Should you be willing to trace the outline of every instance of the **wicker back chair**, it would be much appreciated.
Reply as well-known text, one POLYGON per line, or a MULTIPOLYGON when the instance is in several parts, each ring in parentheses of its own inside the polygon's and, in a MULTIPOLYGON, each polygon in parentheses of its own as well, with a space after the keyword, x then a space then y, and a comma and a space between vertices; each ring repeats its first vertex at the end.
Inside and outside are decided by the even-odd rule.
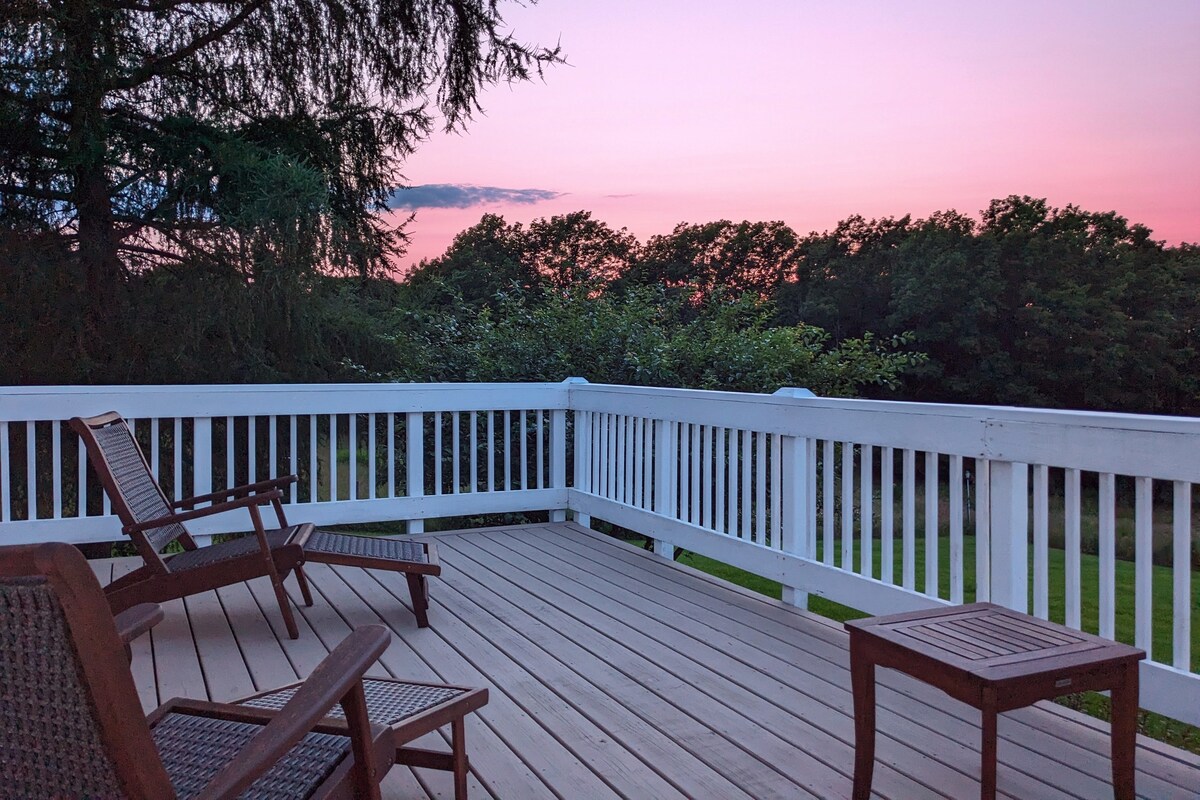
MULTIPOLYGON (((361 627, 330 654, 281 711, 271 712, 197 701, 174 700, 144 718, 113 615, 108 613, 98 582, 79 551, 62 543, 0 547, 0 683, 5 689, 0 708, 0 760, 4 774, 0 795, 27 798, 233 798, 241 795, 282 800, 332 791, 378 798, 378 785, 395 755, 391 731, 367 723, 361 676, 386 647, 390 636, 382 626, 361 627), (347 721, 335 724, 326 714, 339 702, 347 721)), ((144 623, 151 615, 143 605, 135 615, 144 623)))
POLYGON ((123 526, 123 532, 132 539, 145 565, 110 584, 105 591, 114 614, 143 602, 162 602, 261 576, 269 576, 290 638, 297 638, 298 631, 282 581, 294 570, 306 605, 312 605, 312 596, 302 570, 305 543, 314 530, 309 523, 289 527, 282 506, 282 489, 297 479, 293 475, 172 502, 162 492, 126 421, 116 411, 89 418, 72 418, 71 426, 83 440, 91 462, 123 526), (251 518, 254 534, 199 549, 184 525, 185 521, 245 507, 251 518), (279 527, 265 530, 259 507, 269 503, 274 507, 279 527), (165 548, 177 541, 184 551, 172 555, 164 554, 165 548))

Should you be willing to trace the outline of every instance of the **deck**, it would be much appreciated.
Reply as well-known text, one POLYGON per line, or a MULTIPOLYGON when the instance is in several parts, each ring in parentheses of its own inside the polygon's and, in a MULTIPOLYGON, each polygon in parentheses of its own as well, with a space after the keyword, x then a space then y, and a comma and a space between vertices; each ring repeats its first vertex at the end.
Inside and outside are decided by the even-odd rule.
MULTIPOLYGON (((166 604, 167 620, 135 644, 132 671, 146 709, 175 695, 229 700, 303 677, 354 625, 384 621, 396 634, 375 674, 490 687, 491 702, 467 721, 473 798, 749 798, 848 797, 853 759, 853 726, 846 636, 839 624, 788 607, 570 524, 547 524, 440 534, 436 537, 445 571, 432 585, 431 629, 416 629, 403 576, 315 564, 307 567, 318 601, 299 613, 300 639, 287 640, 266 579, 166 604)), ((978 796, 978 714, 895 672, 880 673, 875 795, 891 799, 978 796)), ((1000 723, 999 792, 1009 799, 1110 797, 1107 725, 1049 704, 1004 715, 1000 723)), ((1198 797, 1200 758, 1141 738, 1138 755, 1138 796, 1150 798, 1198 797)), ((443 773, 395 767, 383 785, 388 798, 450 797, 450 784, 443 773)), ((132 567, 132 559, 92 562, 104 581, 132 567)))

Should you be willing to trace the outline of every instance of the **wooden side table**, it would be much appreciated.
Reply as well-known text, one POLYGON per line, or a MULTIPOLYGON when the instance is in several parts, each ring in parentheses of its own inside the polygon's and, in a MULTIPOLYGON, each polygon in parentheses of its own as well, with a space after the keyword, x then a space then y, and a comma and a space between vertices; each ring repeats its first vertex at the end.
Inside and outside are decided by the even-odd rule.
POLYGON ((1074 630, 988 603, 975 603, 845 622, 850 638, 851 675, 854 699, 856 744, 853 798, 864 800, 869 797, 874 763, 875 717, 875 667, 898 669, 982 711, 982 754, 981 799, 992 800, 996 786, 996 718, 999 713, 1074 692, 1112 690, 1111 748, 1114 795, 1119 800, 1134 799, 1136 726, 1138 706, 1138 662, 1146 656, 1142 650, 1074 630))

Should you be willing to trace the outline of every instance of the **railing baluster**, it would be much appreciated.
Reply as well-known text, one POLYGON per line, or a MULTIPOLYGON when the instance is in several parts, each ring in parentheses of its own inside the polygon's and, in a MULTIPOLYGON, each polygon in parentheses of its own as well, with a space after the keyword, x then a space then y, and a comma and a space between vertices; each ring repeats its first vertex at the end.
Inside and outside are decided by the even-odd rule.
POLYGON ((703 526, 709 529, 715 529, 715 499, 713 481, 713 473, 715 466, 715 458, 713 452, 713 431, 712 426, 703 426, 701 468, 702 466, 702 494, 701 501, 703 526))
MULTIPOLYGON (((434 434, 433 457, 434 478, 433 495, 443 495, 443 457, 442 436, 443 420, 441 411, 436 411, 434 415, 434 434)), ((526 488, 523 483, 521 488, 526 488)))
POLYGON ((1049 583, 1048 498, 1049 466, 1039 464, 1033 466, 1033 530, 1034 534, 1033 573, 1033 614, 1042 619, 1049 619, 1049 583))
POLYGON ((1065 625, 1077 629, 1081 629, 1081 532, 1080 517, 1081 486, 1080 469, 1069 468, 1064 471, 1064 589, 1065 625))
MULTIPOLYGON (((177 415, 173 420, 172 454, 173 484, 173 498, 178 501, 185 496, 183 483, 184 479, 182 463, 183 445, 183 419, 177 415)), ((81 498, 84 497, 84 481, 81 480, 81 498)))
POLYGON ((841 561, 840 568, 847 571, 854 571, 854 457, 855 447, 852 442, 844 441, 841 445, 841 561))
MULTIPOLYGON (((160 477, 160 453, 159 418, 153 416, 150 420, 151 453, 150 460, 151 471, 157 481, 161 482, 160 477)), ((54 428, 56 441, 57 440, 59 427, 56 423, 54 428)))
POLYGON ((616 465, 616 472, 613 498, 618 502, 628 502, 628 488, 626 484, 627 470, 627 464, 630 460, 629 452, 632 442, 628 422, 629 418, 624 415, 618 415, 614 421, 615 425, 616 447, 615 453, 616 465))
MULTIPOLYGON (((52 442, 52 514, 54 519, 62 519, 62 463, 61 440, 61 422, 56 420, 51 422, 52 442)), ((157 418, 153 421, 157 424, 157 418)))
POLYGON ((268 416, 268 463, 267 478, 272 478, 277 477, 280 473, 278 458, 278 416, 273 414, 268 416))
MULTIPOLYGON (((12 519, 11 512, 12 479, 10 457, 9 424, 6 420, 0 423, 0 522, 7 522, 12 519)), ((81 489, 81 497, 85 497, 86 486, 81 489)), ((84 463, 82 456, 80 462, 84 463)), ((82 442, 79 447, 83 447, 82 442)))
POLYGON ((506 409, 503 413, 503 432, 500 439, 504 463, 504 478, 503 489, 510 492, 513 488, 512 471, 513 450, 512 445, 512 432, 511 411, 506 409))
POLYGON ((1102 637, 1111 639, 1115 638, 1115 481, 1115 475, 1111 473, 1100 473, 1099 481, 1099 632, 1102 637))
MULTIPOLYGON (((87 517, 87 477, 88 463, 85 445, 82 438, 77 438, 77 451, 78 487, 76 517, 87 517)), ((0 466, 0 492, 2 492, 6 503, 9 490, 7 478, 8 463, 7 454, 7 423, 0 423, 0 448, 3 452, 2 458, 3 462, 0 466)), ((176 447, 176 475, 180 476, 180 470, 178 466, 180 457, 180 448, 177 440, 176 447)), ((176 477, 175 499, 181 499, 180 479, 176 477)), ((0 514, 0 522, 7 519, 7 514, 0 514)), ((176 424, 180 423, 177 417, 176 424)))
POLYGON ((902 452, 902 586, 906 589, 915 590, 915 451, 906 448, 902 452))
POLYGON ((470 454, 470 468, 471 476, 470 491, 475 492, 479 490, 480 480, 478 461, 478 423, 476 411, 471 411, 469 415, 469 420, 470 432, 469 436, 470 454))
POLYGON ((317 417, 315 413, 309 413, 310 441, 309 454, 310 466, 310 491, 309 502, 319 502, 318 485, 318 450, 317 417))
MULTIPOLYGON (((543 419, 545 412, 543 409, 536 409, 536 430, 535 434, 536 448, 536 484, 535 488, 545 488, 546 484, 544 478, 544 446, 543 419)), ((565 411, 563 420, 565 425, 565 411)))
POLYGON ((925 531, 925 575, 924 594, 930 597, 939 597, 940 562, 939 517, 939 454, 935 451, 925 451, 924 499, 925 531))
POLYGON ((1135 485, 1135 646, 1146 651, 1148 658, 1152 658, 1153 590, 1152 584, 1153 570, 1153 491, 1152 478, 1137 476, 1135 485))
POLYGON ((27 494, 27 520, 37 520, 37 483, 36 460, 36 423, 32 421, 26 421, 26 472, 27 494))
POLYGON ((329 460, 330 466, 329 501, 333 502, 338 499, 338 449, 337 414, 329 414, 329 460))
POLYGON ((487 413, 486 426, 487 448, 487 491, 491 492, 495 490, 495 434, 494 411, 489 410, 487 413))
POLYGON ((248 478, 247 483, 252 483, 256 482, 257 441, 256 434, 256 415, 250 415, 247 419, 247 468, 248 478))
POLYGON ((823 441, 822 489, 823 495, 822 515, 823 529, 823 562, 828 565, 833 565, 835 561, 835 543, 834 539, 835 513, 835 489, 834 472, 835 468, 833 440, 827 439, 823 441))
POLYGON ((741 481, 740 503, 739 507, 741 523, 738 537, 748 540, 752 539, 753 508, 752 491, 752 464, 751 438, 749 429, 742 429, 741 434, 741 455, 740 459, 741 481))
POLYGON ((951 454, 949 458, 949 558, 950 580, 950 599, 952 603, 960 604, 964 602, 963 507, 963 459, 961 455, 951 454))
POLYGON ((883 582, 890 585, 895 584, 894 563, 894 448, 884 446, 881 451, 881 492, 880 515, 880 540, 881 544, 880 563, 880 577, 883 582))
POLYGON ((235 428, 234 416, 225 416, 226 448, 226 465, 225 488, 231 488, 237 485, 235 478, 235 444, 234 440, 235 428))
POLYGON ((725 498, 727 474, 727 458, 726 429, 718 426, 715 430, 714 447, 714 483, 715 497, 714 530, 721 532, 722 527, 726 525, 725 504, 725 498))
POLYGON ((452 429, 451 444, 452 458, 451 462, 452 466, 452 477, 453 485, 452 494, 459 494, 461 491, 461 412, 453 412, 452 417, 452 429))
POLYGON ((727 481, 726 510, 726 533, 735 537, 739 535, 738 526, 739 496, 738 492, 740 459, 739 455, 738 430, 732 428, 727 431, 726 457, 727 481))
POLYGON ((873 479, 873 447, 868 444, 861 444, 860 452, 860 573, 869 577, 873 577, 874 565, 873 496, 874 492, 873 479))
POLYGON ((1173 615, 1172 619, 1173 647, 1173 667, 1188 672, 1191 668, 1191 616, 1192 610, 1191 587, 1193 572, 1191 564, 1192 554, 1192 487, 1189 482, 1175 481, 1173 485, 1173 524, 1172 528, 1173 548, 1172 572, 1173 576, 1173 615))
POLYGON ((761 544, 765 544, 767 540, 767 497, 766 493, 767 479, 766 471, 767 455, 765 442, 766 434, 757 431, 754 435, 755 475, 755 527, 753 535, 755 541, 761 544))
POLYGON ((703 489, 701 483, 701 459, 700 444, 701 426, 693 423, 690 427, 690 457, 691 461, 690 470, 690 479, 692 487, 690 501, 690 522, 695 525, 702 525, 701 512, 701 502, 703 489))
MULTIPOLYGON (((288 466, 289 464, 288 475, 298 475, 298 420, 297 415, 288 415, 289 443, 288 466)), ((291 483, 289 487, 289 501, 294 504, 298 502, 298 488, 299 480, 291 483)))
POLYGON ((348 428, 347 432, 348 446, 347 471, 348 493, 348 500, 358 500, 358 487, 357 482, 358 468, 358 440, 357 413, 351 412, 348 416, 348 428))
POLYGON ((691 443, 690 430, 691 426, 686 423, 679 423, 679 431, 678 438, 680 450, 679 455, 680 472, 679 489, 679 516, 681 520, 687 521, 690 515, 690 511, 692 492, 690 482, 691 477, 690 464, 691 458, 690 447, 691 443))
POLYGON ((376 462, 377 436, 377 420, 376 413, 368 413, 368 499, 377 499, 377 466, 376 462))
POLYGON ((528 482, 528 454, 527 431, 527 410, 518 410, 519 420, 520 452, 520 464, 519 477, 521 490, 527 490, 530 488, 528 482))

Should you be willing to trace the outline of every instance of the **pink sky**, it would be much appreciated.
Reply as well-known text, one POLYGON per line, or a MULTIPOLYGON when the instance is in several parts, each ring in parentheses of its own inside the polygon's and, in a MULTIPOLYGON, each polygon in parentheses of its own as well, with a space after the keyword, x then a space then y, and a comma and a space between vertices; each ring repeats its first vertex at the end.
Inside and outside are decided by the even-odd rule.
POLYGON ((405 164, 408 184, 462 184, 559 192, 560 197, 531 204, 491 203, 460 209, 418 209, 407 263, 441 254, 455 234, 492 212, 518 222, 585 209, 614 227, 626 227, 641 238, 668 232, 679 222, 784 220, 801 233, 828 229, 847 216, 923 215, 946 207, 975 214, 993 198, 1022 193, 1095 211, 1114 210, 1172 243, 1200 240, 1200 2, 865 2, 638 0, 543 0, 532 8, 509 7, 505 15, 521 40, 561 44, 570 64, 549 69, 544 82, 490 88, 481 98, 486 111, 461 135, 437 134, 405 164))

